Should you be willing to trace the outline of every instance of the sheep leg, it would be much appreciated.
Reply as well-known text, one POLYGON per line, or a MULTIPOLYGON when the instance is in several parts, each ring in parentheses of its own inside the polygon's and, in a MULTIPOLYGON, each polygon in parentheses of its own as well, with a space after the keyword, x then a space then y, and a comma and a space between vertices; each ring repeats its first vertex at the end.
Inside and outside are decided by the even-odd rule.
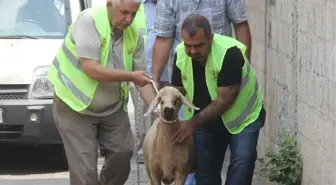
POLYGON ((158 174, 153 171, 155 170, 148 169, 149 173, 150 185, 161 185, 161 181, 158 175, 156 175, 158 174))
POLYGON ((150 170, 146 163, 145 164, 145 169, 146 167, 147 174, 150 180, 151 180, 151 177, 150 170))
POLYGON ((151 171, 149 167, 147 166, 149 165, 144 165, 146 166, 146 170, 150 181, 150 185, 154 185, 159 184, 160 185, 160 180, 158 184, 156 178, 155 174, 151 173, 151 171), (154 180, 153 178, 154 175, 154 180))
POLYGON ((176 176, 174 185, 184 185, 188 175, 186 172, 186 174, 179 172, 175 172, 175 178, 176 176))

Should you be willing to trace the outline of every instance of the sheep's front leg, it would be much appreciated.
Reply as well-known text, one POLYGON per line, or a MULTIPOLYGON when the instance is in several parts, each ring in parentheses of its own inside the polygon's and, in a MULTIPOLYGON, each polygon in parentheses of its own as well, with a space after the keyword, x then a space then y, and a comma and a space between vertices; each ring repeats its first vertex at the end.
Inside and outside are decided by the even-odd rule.
POLYGON ((176 172, 175 173, 175 181, 174 185, 184 185, 188 175, 188 173, 176 172))
POLYGON ((150 185, 161 185, 161 181, 160 176, 156 173, 155 173, 153 169, 149 169, 149 175, 150 181, 150 185))

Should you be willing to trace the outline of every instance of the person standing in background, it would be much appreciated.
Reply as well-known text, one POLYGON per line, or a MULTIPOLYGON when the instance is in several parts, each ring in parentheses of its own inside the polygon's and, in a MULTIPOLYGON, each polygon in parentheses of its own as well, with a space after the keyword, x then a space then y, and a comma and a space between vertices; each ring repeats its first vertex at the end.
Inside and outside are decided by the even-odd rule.
POLYGON ((161 0, 157 2, 156 15, 156 19, 154 25, 154 33, 157 35, 154 43, 152 67, 152 75, 154 80, 158 83, 165 67, 169 64, 168 68, 171 69, 172 62, 174 58, 175 50, 176 46, 182 41, 181 28, 182 23, 186 17, 192 14, 197 14, 205 16, 209 21, 214 33, 227 36, 232 36, 231 23, 233 26, 236 38, 241 42, 247 46, 246 55, 250 62, 251 49, 252 45, 251 40, 251 36, 247 16, 245 9, 244 0, 225 0, 221 1, 205 0, 161 0))

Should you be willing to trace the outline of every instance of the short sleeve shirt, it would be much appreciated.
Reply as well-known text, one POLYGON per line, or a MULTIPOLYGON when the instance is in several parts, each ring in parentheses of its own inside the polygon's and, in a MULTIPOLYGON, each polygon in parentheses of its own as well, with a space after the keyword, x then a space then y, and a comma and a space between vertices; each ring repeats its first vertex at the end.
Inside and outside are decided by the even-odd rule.
POLYGON ((157 5, 156 18, 154 26, 155 33, 159 36, 164 37, 168 37, 173 36, 174 32, 178 41, 182 41, 181 34, 181 28, 182 24, 186 17, 192 14, 198 14, 206 17, 209 21, 211 25, 213 32, 218 34, 230 36, 231 34, 231 23, 240 23, 247 20, 247 13, 246 15, 244 0, 160 0, 157 5))
MULTIPOLYGON (((71 37, 76 47, 78 57, 85 58, 100 61, 100 39, 99 34, 96 28, 93 16, 88 12, 86 12, 78 18, 74 24, 72 32, 71 37)), ((91 103, 87 109, 82 112, 86 114, 100 117, 109 115, 117 111, 122 106, 122 102, 120 97, 121 83, 117 82, 100 82, 96 91, 93 99, 91 103)), ((112 41, 109 54, 107 67, 115 69, 125 70, 123 60, 123 47, 123 43, 121 38, 117 40, 113 39, 113 35, 111 32, 111 37, 112 41)), ((133 59, 133 70, 141 70, 145 71, 146 69, 144 53, 144 42, 143 37, 139 35, 138 45, 135 51, 133 59)))
POLYGON ((182 24, 186 17, 192 14, 198 14, 206 17, 209 21, 212 28, 212 32, 216 33, 221 35, 232 36, 231 23, 239 23, 243 22, 247 20, 247 13, 246 13, 244 0, 159 0, 157 4, 156 13, 156 18, 154 24, 154 31, 157 36, 164 37, 174 37, 173 48, 170 54, 169 65, 173 64, 173 58, 175 51, 176 46, 182 41, 182 37, 181 30, 182 24))

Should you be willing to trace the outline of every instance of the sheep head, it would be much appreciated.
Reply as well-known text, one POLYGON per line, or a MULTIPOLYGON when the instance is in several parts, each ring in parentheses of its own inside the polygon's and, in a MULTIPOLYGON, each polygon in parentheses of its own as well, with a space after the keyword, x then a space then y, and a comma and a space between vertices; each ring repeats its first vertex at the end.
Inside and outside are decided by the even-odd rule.
POLYGON ((182 105, 183 104, 194 110, 199 110, 199 108, 195 106, 186 98, 182 95, 178 89, 171 86, 166 86, 159 91, 155 98, 151 103, 145 115, 146 116, 151 112, 153 111, 156 106, 160 103, 160 116, 163 121, 169 123, 169 122, 173 122, 178 119, 178 114, 179 110, 182 105))

